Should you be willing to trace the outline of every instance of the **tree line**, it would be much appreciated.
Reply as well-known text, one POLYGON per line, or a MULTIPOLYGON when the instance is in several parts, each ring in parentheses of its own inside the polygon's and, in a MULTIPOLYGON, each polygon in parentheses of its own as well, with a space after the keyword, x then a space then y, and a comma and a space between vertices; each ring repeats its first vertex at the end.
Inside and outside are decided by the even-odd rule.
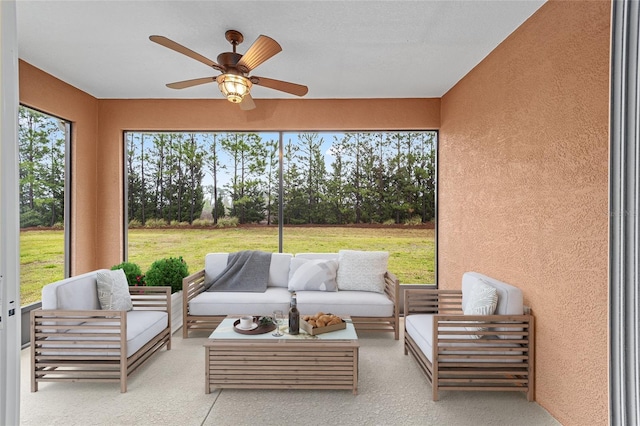
MULTIPOLYGON (((429 222, 435 215, 435 132, 354 132, 328 135, 308 132, 296 134, 283 133, 283 224, 329 224, 429 222)), ((256 133, 155 133, 127 132, 125 136, 128 220, 146 224, 149 220, 192 223, 202 217, 205 204, 210 210, 204 212, 216 223, 223 216, 237 217, 239 223, 279 223, 279 140, 256 133)), ((25 107, 19 107, 19 158, 21 227, 40 226, 62 226, 64 219, 65 159, 66 122, 25 107)))
POLYGON ((63 227, 64 219, 65 158, 66 125, 64 121, 22 106, 19 109, 18 136, 19 154, 19 203, 21 227, 34 227, 38 226, 53 227, 63 227))
MULTIPOLYGON (((283 141, 283 224, 297 224, 403 223, 407 221, 429 222, 434 216, 435 200, 435 132, 361 132, 337 134, 328 142, 319 133, 299 133, 283 141)), ((214 223, 222 216, 235 216, 240 223, 278 223, 279 187, 279 142, 255 133, 223 133, 127 133, 128 219, 144 224, 151 219, 192 223, 201 216, 206 197, 212 209, 210 213, 214 223), (204 185, 205 172, 212 184, 204 185)))

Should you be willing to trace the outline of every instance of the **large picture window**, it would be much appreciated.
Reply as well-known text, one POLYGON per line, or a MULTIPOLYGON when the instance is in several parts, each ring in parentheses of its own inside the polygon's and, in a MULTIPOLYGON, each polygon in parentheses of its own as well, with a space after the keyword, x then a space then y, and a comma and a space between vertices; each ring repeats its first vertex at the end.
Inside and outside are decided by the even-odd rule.
POLYGON ((20 106, 19 111, 19 176, 20 234, 21 300, 24 305, 40 300, 42 286, 69 276, 69 214, 68 189, 70 181, 68 170, 69 165, 68 156, 70 141, 70 122, 26 107, 20 106))
POLYGON ((389 269, 395 272, 403 283, 435 284, 436 160, 437 133, 433 131, 419 132, 269 132, 182 133, 170 132, 126 132, 125 138, 127 185, 127 258, 145 270, 155 259, 182 256, 193 271, 202 268, 205 253, 248 249, 291 252, 335 252, 342 249, 382 250, 391 252, 389 269))

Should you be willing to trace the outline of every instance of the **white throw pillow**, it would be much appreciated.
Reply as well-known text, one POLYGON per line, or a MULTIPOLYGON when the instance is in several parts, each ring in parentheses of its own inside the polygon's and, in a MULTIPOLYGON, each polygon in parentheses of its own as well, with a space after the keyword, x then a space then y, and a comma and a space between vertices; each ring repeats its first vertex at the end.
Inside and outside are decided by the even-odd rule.
POLYGON ((384 275, 387 269, 389 253, 381 251, 368 251, 340 250, 338 258, 339 266, 337 276, 338 290, 344 290, 367 291, 384 293, 385 286, 384 275))
POLYGON ((293 257, 290 264, 288 287, 289 291, 315 290, 316 291, 337 291, 336 275, 338 268, 338 262, 335 260, 309 259, 293 257))
POLYGON ((96 273, 97 277, 97 291, 100 304, 103 310, 122 310, 129 311, 133 309, 133 306, 129 291, 129 288, 125 273, 121 269, 106 271, 99 271, 96 273))
MULTIPOLYGON (((480 281, 473 284, 469 294, 469 298, 465 307, 464 314, 467 315, 492 315, 495 311, 498 299, 497 289, 493 286, 489 285, 482 281, 480 281)), ((487 327, 464 327, 470 331, 486 331, 487 327)), ((483 335, 470 335, 474 338, 481 338, 483 335)))

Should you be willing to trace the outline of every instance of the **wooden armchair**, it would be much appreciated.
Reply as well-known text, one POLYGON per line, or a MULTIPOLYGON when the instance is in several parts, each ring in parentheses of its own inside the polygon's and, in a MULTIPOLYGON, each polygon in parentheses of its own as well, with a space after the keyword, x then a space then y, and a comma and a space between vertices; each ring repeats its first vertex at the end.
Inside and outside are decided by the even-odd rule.
MULTIPOLYGON (((121 392, 127 392, 127 377, 164 346, 170 351, 171 345, 171 287, 130 287, 133 310, 127 311, 102 310, 95 306, 95 276, 94 271, 49 285, 60 286, 55 293, 57 309, 32 310, 30 323, 31 341, 31 392, 37 392, 39 382, 80 382, 85 381, 120 382, 121 392), (74 300, 67 300, 79 289, 86 294, 74 300), (77 305, 88 302, 90 306, 84 309, 77 305), (74 309, 59 308, 75 304, 74 309)), ((43 294, 43 307, 48 305, 43 294)))
MULTIPOLYGON (((405 290, 404 308, 405 312, 404 349, 405 355, 411 354, 432 385, 433 401, 439 400, 439 390, 486 391, 514 391, 525 392, 529 401, 534 400, 534 317, 529 314, 463 315, 463 290, 405 290)), ((469 282, 481 274, 467 273, 476 276, 466 277, 469 282)), ((500 297, 497 306, 503 309, 500 305, 500 297)), ((492 280, 483 275, 483 279, 492 280)))

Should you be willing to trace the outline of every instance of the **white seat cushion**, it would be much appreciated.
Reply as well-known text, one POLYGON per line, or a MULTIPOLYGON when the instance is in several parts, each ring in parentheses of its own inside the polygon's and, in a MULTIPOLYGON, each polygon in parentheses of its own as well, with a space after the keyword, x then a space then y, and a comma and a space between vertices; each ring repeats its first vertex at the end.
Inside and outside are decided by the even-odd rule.
POLYGON ((268 287, 264 293, 249 292, 204 292, 199 294, 189 302, 189 311, 190 315, 200 316, 223 315, 272 315, 274 310, 279 310, 288 311, 291 299, 291 295, 285 286, 284 288, 278 287, 268 287))
MULTIPOLYGON (((168 326, 168 316, 167 312, 159 311, 132 310, 127 312, 127 357, 131 356, 162 331, 168 326)), ((57 348, 72 348, 76 349, 83 348, 94 348, 114 349, 118 348, 119 338, 115 337, 84 337, 83 340, 114 340, 113 344, 86 345, 72 344, 66 344, 56 345, 57 348)), ((66 354, 76 356, 85 355, 104 356, 106 355, 117 356, 120 351, 112 351, 106 350, 103 352, 87 352, 86 354, 75 352, 66 354)), ((88 329, 83 329, 83 333, 107 334, 108 332, 103 329, 88 329)), ((48 342, 69 339, 64 336, 64 333, 60 333, 60 337, 51 337, 47 339, 48 342)), ((117 325, 117 322, 99 322, 100 326, 117 325)), ((65 353, 56 352, 56 355, 64 355, 65 353)), ((47 355, 46 348, 42 355, 47 355)))
MULTIPOLYGON (((405 317, 405 326, 406 332, 413 340, 430 362, 433 362, 433 322, 434 315, 430 314, 416 314, 405 317)), ((466 348, 464 354, 467 355, 471 352, 467 348, 473 348, 494 346, 496 343, 481 343, 471 335, 461 335, 449 336, 443 335, 442 338, 468 339, 474 343, 441 343, 441 346, 466 348)), ((519 355, 523 352, 515 351, 486 351, 478 352, 478 355, 519 355)), ((513 362, 512 359, 499 360, 495 359, 490 360, 484 359, 469 359, 465 362, 513 362)), ((467 331, 462 327, 440 327, 444 331, 467 331)), ((503 347, 519 347, 518 344, 504 342, 499 345, 503 347)), ((455 355, 455 352, 450 353, 455 355)), ((443 362, 448 362, 444 359, 443 362)))
POLYGON ((340 316, 359 316, 382 317, 389 317, 393 315, 394 304, 388 299, 386 295, 374 292, 354 291, 349 291, 346 290, 334 292, 312 291, 297 291, 297 306, 301 314, 305 315, 307 314, 311 315, 321 311, 325 313, 331 313, 340 316))

